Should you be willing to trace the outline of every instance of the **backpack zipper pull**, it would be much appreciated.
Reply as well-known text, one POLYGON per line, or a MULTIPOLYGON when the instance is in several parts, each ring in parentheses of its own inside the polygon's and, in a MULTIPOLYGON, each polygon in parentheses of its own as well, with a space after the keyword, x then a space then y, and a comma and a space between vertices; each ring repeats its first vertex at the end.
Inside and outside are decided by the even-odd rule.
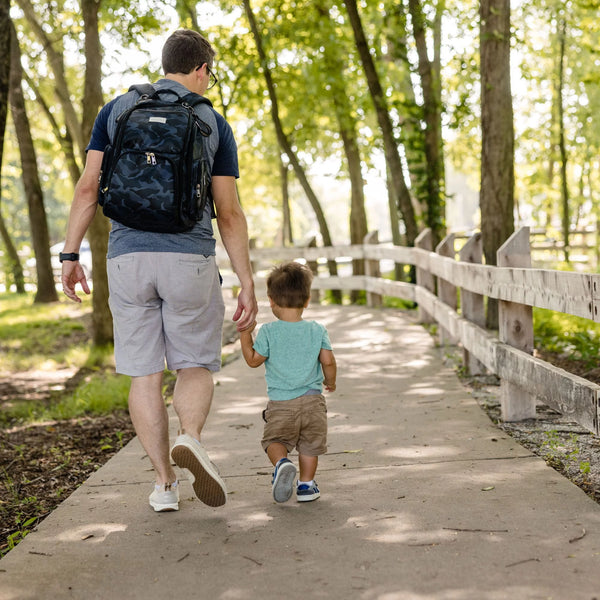
POLYGON ((151 152, 147 152, 146 154, 147 164, 156 165, 157 163, 156 159, 155 154, 151 152))

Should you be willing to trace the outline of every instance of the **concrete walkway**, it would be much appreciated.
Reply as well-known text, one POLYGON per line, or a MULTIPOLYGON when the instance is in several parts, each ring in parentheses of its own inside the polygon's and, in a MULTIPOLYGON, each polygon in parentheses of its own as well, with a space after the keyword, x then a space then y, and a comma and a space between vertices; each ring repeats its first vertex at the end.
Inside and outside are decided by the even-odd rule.
POLYGON ((260 448, 261 413, 265 400, 263 370, 250 370, 240 358, 219 373, 214 406, 205 430, 204 443, 228 484, 229 494, 226 507, 210 509, 194 498, 189 481, 183 481, 181 509, 176 513, 155 514, 146 503, 153 479, 150 465, 136 439, 87 481, 16 548, 0 561, 0 596, 1 600, 91 599, 299 599, 313 598, 379 600, 535 599, 588 600, 600 597, 600 506, 493 425, 449 369, 443 365, 428 333, 404 314, 391 310, 374 311, 363 307, 316 307, 311 307, 305 317, 320 320, 329 328, 339 367, 338 392, 329 395, 329 454, 322 458, 317 479, 323 496, 317 502, 275 504, 270 493, 271 467, 260 448))

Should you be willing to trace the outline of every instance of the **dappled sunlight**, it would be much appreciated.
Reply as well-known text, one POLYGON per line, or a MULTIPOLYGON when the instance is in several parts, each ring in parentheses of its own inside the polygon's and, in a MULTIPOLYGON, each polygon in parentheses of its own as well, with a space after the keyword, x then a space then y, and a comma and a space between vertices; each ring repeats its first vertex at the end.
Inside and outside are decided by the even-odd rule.
POLYGON ((348 434, 355 435, 369 433, 379 430, 381 426, 373 425, 363 425, 350 424, 346 425, 337 425, 329 426, 328 431, 329 436, 334 436, 337 434, 348 434))
POLYGON ((59 542, 76 542, 85 541, 89 543, 97 544, 105 541, 108 536, 114 533, 120 533, 124 532, 128 529, 128 525, 121 523, 99 523, 95 524, 87 524, 72 529, 68 529, 59 533, 56 537, 59 542))
POLYGON ((273 517, 264 512, 256 512, 254 513, 244 513, 240 518, 228 520, 228 523, 239 530, 244 531, 249 531, 257 528, 261 528, 273 520, 273 517))
POLYGON ((444 395, 446 392, 446 390, 442 388, 432 387, 428 387, 428 384, 415 383, 408 388, 405 392, 405 395, 410 395, 412 394, 420 396, 425 396, 444 395))
POLYGON ((428 366, 431 362, 431 360, 427 360, 422 358, 418 358, 420 359, 416 359, 410 360, 404 363, 403 364, 404 367, 413 368, 422 368, 428 366))
POLYGON ((264 396, 255 396, 246 398, 243 402, 227 403, 227 405, 219 407, 216 412, 221 415, 255 415, 259 409, 262 410, 266 402, 266 395, 264 396))
POLYGON ((429 445, 425 446, 422 445, 418 446, 411 446, 388 448, 380 451, 380 454, 392 458, 397 458, 412 459, 417 458, 422 459, 443 458, 447 458, 460 455, 464 450, 456 446, 447 446, 429 445))

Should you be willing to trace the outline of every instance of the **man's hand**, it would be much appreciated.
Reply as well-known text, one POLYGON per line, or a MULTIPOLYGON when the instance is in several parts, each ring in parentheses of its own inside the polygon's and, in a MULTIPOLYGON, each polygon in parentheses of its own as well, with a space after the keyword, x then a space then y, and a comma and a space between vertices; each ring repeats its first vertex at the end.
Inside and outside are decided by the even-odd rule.
POLYGON ((258 306, 254 291, 255 290, 247 291, 243 287, 238 296, 238 303, 236 311, 233 316, 233 321, 237 322, 237 330, 241 332, 250 328, 253 328, 256 324, 255 320, 258 313, 258 306))
POLYGON ((64 261, 62 264, 62 273, 61 280, 63 288, 63 291, 67 297, 76 302, 81 302, 81 298, 76 294, 75 287, 79 282, 85 294, 90 294, 90 289, 88 284, 82 267, 78 261, 64 261))

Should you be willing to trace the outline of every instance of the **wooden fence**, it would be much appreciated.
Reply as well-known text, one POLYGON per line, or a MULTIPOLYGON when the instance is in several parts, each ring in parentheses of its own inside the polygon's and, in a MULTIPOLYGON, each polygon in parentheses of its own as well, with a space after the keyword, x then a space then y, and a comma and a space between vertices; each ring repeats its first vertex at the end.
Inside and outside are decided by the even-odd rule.
POLYGON ((480 233, 473 235, 455 256, 453 234, 443 240, 433 252, 431 245, 431 232, 425 229, 418 238, 414 248, 377 244, 376 235, 370 234, 362 245, 322 247, 253 249, 250 255, 254 263, 301 259, 311 262, 327 260, 365 260, 365 276, 317 276, 312 284, 314 290, 366 290, 369 305, 377 306, 384 295, 417 302, 421 322, 438 322, 443 340, 462 345, 466 368, 474 375, 488 370, 499 376, 502 418, 506 421, 516 421, 535 417, 536 398, 594 433, 599 435, 600 386, 532 356, 533 350, 532 307, 539 307, 600 321, 600 275, 531 268, 530 231, 525 227, 514 233, 497 252, 498 266, 482 265, 482 242, 480 233), (417 275, 417 284, 386 280, 379 276, 378 265, 383 260, 415 266, 417 275), (497 334, 485 329, 484 297, 497 299, 499 306, 499 330, 497 334))

